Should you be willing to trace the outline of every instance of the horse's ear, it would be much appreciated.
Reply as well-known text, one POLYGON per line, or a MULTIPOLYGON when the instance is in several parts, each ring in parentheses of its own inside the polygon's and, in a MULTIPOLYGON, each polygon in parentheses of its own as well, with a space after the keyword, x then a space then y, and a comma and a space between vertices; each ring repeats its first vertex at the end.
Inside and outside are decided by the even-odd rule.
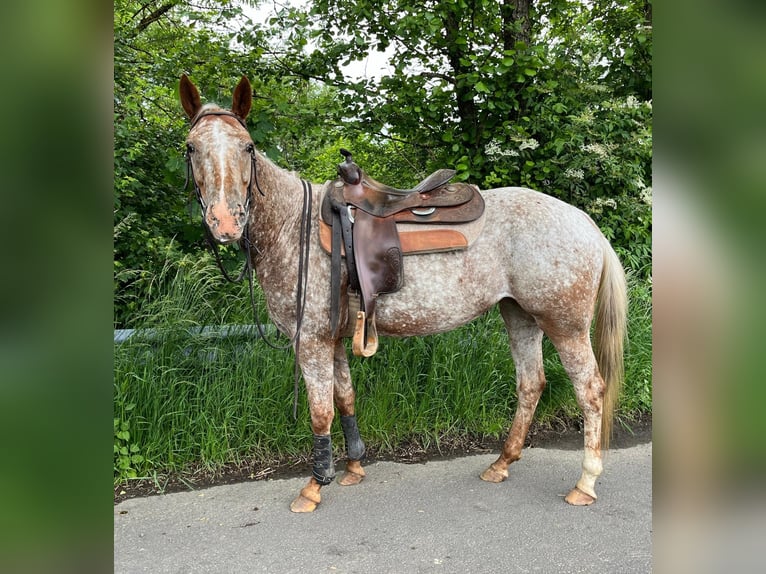
POLYGON ((192 119, 196 116, 201 107, 201 102, 200 95, 196 87, 184 73, 181 77, 179 87, 179 92, 181 103, 188 117, 192 119))
POLYGON ((250 111, 252 102, 252 87, 247 77, 243 76, 234 91, 232 103, 232 112, 244 120, 246 119, 250 111))

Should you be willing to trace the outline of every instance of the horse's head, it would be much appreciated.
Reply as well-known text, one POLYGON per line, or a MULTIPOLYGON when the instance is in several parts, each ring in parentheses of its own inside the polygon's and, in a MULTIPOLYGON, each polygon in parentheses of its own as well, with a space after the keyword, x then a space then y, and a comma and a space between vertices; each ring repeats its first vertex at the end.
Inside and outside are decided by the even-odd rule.
POLYGON ((192 124, 186 142, 188 164, 196 191, 203 213, 203 220, 215 241, 225 245, 241 239, 247 225, 255 168, 255 152, 253 142, 245 126, 245 121, 250 110, 252 98, 252 88, 247 78, 243 76, 234 91, 231 112, 210 104, 203 106, 197 89, 187 76, 182 75, 179 90, 181 103, 192 124))

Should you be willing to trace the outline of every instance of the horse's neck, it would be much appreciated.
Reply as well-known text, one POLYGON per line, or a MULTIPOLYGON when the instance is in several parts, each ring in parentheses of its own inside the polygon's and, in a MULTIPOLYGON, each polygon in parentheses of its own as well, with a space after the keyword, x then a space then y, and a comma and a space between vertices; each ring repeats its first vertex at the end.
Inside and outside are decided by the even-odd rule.
POLYGON ((254 181, 252 192, 254 196, 250 226, 250 237, 255 249, 254 257, 256 270, 263 287, 267 287, 263 283, 278 276, 288 283, 297 271, 298 259, 298 244, 303 202, 303 189, 301 181, 295 174, 279 168, 263 156, 259 155, 256 162, 257 188, 254 181))

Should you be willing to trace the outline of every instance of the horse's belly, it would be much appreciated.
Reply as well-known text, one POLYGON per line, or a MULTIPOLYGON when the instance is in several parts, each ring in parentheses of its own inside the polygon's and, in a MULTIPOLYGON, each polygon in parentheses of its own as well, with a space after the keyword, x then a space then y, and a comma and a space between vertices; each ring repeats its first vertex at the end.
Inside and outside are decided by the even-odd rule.
POLYGON ((388 336, 411 336, 432 334, 449 331, 467 323, 484 313, 503 297, 505 281, 499 270, 480 272, 473 267, 478 263, 465 253, 410 256, 404 258, 404 284, 401 290, 395 293, 380 296, 377 301, 376 324, 380 334, 388 336))

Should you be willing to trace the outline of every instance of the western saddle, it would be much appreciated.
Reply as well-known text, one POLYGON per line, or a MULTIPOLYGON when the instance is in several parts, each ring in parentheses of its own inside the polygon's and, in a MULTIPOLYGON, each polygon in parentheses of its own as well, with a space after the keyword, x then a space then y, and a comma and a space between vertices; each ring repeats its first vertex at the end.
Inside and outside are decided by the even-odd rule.
POLYGON ((333 335, 351 334, 350 330, 340 333, 341 258, 345 257, 348 274, 349 320, 355 311, 352 348, 355 355, 369 357, 377 351, 378 337, 375 325, 375 309, 377 296, 398 291, 403 283, 403 255, 465 249, 478 235, 483 225, 484 202, 476 186, 463 183, 447 183, 455 174, 454 170, 440 169, 411 189, 399 189, 380 183, 369 176, 353 161, 351 152, 341 148, 345 161, 338 165, 338 179, 331 183, 322 201, 320 228, 320 244, 331 256, 331 301, 330 318, 333 335))

